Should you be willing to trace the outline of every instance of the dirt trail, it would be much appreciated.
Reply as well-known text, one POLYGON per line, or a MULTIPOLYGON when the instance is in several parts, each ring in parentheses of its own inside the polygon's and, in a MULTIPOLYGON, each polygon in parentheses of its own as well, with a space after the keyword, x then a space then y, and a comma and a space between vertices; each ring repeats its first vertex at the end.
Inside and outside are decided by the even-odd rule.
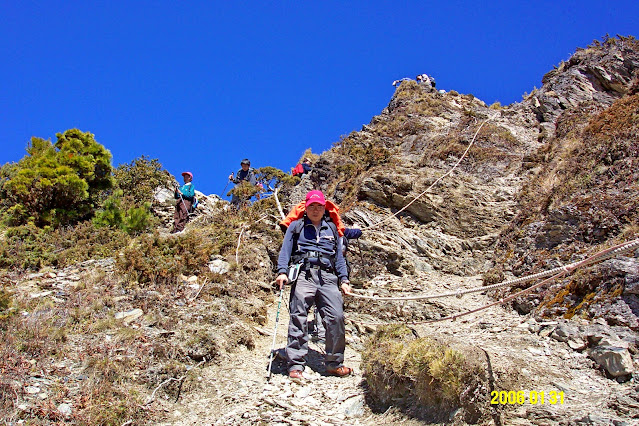
MULTIPOLYGON (((319 425, 323 424, 350 425, 423 424, 394 409, 384 413, 374 413, 365 401, 365 384, 360 367, 362 342, 358 333, 362 324, 374 317, 389 316, 392 310, 399 313, 423 310, 436 310, 443 316, 476 308, 493 302, 487 295, 477 293, 459 298, 438 299, 432 303, 418 302, 395 303, 395 307, 387 312, 370 308, 367 312, 347 308, 347 344, 345 364, 354 368, 355 374, 344 378, 325 376, 322 358, 323 349, 315 343, 310 343, 309 360, 303 383, 296 383, 287 378, 284 361, 276 359, 273 364, 273 374, 270 383, 266 382, 269 352, 271 347, 277 304, 277 299, 268 307, 268 324, 260 328, 262 332, 253 350, 244 349, 228 355, 226 359, 193 372, 195 389, 184 394, 176 404, 163 402, 169 420, 161 424, 170 425, 243 425, 256 424, 319 425)), ((529 404, 492 407, 492 419, 487 419, 489 424, 541 424, 576 421, 586 416, 618 420, 618 413, 609 408, 616 395, 631 392, 631 384, 621 384, 602 376, 585 354, 573 351, 566 344, 531 331, 534 319, 521 316, 500 305, 459 319, 426 325, 412 325, 420 336, 436 336, 469 346, 478 347, 484 352, 486 365, 490 367, 494 389, 519 391, 564 392, 564 404, 529 404)), ((480 277, 464 278, 446 275, 436 276, 431 275, 427 281, 419 283, 423 293, 434 293, 480 286, 480 277)), ((276 349, 284 348, 289 318, 285 291, 277 330, 276 349)))
MULTIPOLYGON (((326 376, 323 361, 323 347, 313 341, 309 345, 308 365, 304 373, 306 380, 300 383, 293 382, 287 377, 285 362, 277 357, 273 362, 271 382, 267 383, 267 371, 277 308, 277 299, 268 306, 268 324, 258 329, 262 332, 253 350, 242 349, 216 365, 210 365, 192 373, 199 389, 184 395, 176 405, 163 401, 164 409, 168 411, 170 420, 162 423, 174 425, 238 425, 259 424, 318 425, 326 424, 345 425, 419 424, 399 412, 373 413, 365 402, 365 391, 360 366, 361 357, 359 351, 353 348, 352 339, 348 338, 344 364, 354 369, 354 375, 342 378, 326 376)), ((289 294, 285 291, 281 308, 275 348, 281 349, 285 348, 289 314, 286 304, 289 294)))

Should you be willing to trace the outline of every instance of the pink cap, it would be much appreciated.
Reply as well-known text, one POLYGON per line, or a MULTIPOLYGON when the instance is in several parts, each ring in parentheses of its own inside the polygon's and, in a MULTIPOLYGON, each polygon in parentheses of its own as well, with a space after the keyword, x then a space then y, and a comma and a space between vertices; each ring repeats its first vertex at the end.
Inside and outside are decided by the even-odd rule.
POLYGON ((324 195, 321 191, 315 190, 311 191, 306 194, 306 207, 310 206, 309 205, 314 203, 318 203, 322 205, 326 205, 326 201, 324 195))
POLYGON ((191 179, 193 179, 193 176, 191 172, 185 171, 187 172, 182 172, 181 174, 182 176, 186 175, 190 176, 191 179))

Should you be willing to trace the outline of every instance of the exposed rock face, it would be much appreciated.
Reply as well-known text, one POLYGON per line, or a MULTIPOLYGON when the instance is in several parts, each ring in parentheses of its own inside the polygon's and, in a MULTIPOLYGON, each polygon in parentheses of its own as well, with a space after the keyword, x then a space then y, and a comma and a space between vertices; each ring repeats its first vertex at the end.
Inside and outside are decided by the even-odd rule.
POLYGON ((537 115, 540 122, 554 125, 558 117, 566 110, 578 108, 583 104, 592 102, 604 106, 609 106, 617 99, 627 94, 639 68, 639 55, 634 44, 633 40, 611 39, 606 44, 606 49, 595 46, 584 49, 579 49, 567 62, 563 62, 553 70, 547 73, 542 79, 543 87, 532 92, 524 103, 530 106, 537 115))
MULTIPOLYGON (((395 272, 402 273, 424 268, 424 260, 434 268, 458 274, 475 274, 486 268, 486 262, 492 257, 491 248, 499 232, 515 214, 514 196, 521 184, 521 170, 524 159, 537 148, 538 129, 530 124, 536 122, 533 112, 523 111, 513 115, 505 111, 489 109, 484 103, 470 96, 424 91, 420 85, 404 82, 386 109, 358 134, 349 136, 355 143, 379 149, 382 156, 386 150, 391 158, 388 162, 359 173, 358 159, 344 158, 339 149, 324 154, 311 177, 316 185, 329 190, 342 205, 350 205, 350 185, 356 188, 356 198, 370 203, 364 210, 361 203, 346 213, 347 220, 369 226, 385 218, 375 206, 388 207, 393 211, 403 210, 398 219, 390 218, 385 226, 372 231, 371 237, 385 240, 384 247, 394 246, 392 257, 406 260, 395 272), (451 177, 442 180, 419 198, 415 199, 456 163, 470 141, 475 142, 469 154, 476 160, 474 164, 462 163, 451 177), (344 176, 332 190, 326 183, 336 175, 344 176), (423 115, 423 109, 434 115, 423 115)), ((343 143, 348 147, 352 141, 347 140, 343 143)))
MULTIPOLYGON (((505 107, 489 107, 472 96, 428 91, 413 81, 402 82, 386 108, 360 131, 345 137, 339 146, 323 154, 310 178, 314 187, 320 187, 341 204, 347 221, 374 228, 366 231, 361 246, 372 257, 367 271, 371 277, 380 270, 403 276, 434 269, 465 276, 485 272, 518 276, 572 262, 577 254, 617 237, 624 229, 636 223, 639 194, 637 187, 639 146, 633 133, 638 123, 633 85, 639 71, 639 44, 634 38, 619 38, 581 50, 543 78, 543 85, 522 102, 505 107)), ((605 316, 613 324, 637 327, 636 264, 621 268, 599 267, 586 288, 567 298, 571 306, 544 307, 546 315, 574 315, 575 306, 592 317, 605 316), (617 296, 619 287, 622 298, 604 296, 598 289, 593 309, 581 301, 595 286, 617 296)), ((517 304, 527 313, 545 301, 535 293, 517 304)), ((561 283, 545 299, 549 300, 566 282, 561 283)))
MULTIPOLYGON (((345 137, 337 147, 323 154, 309 180, 341 204, 346 222, 364 227, 364 236, 352 252, 356 280, 371 292, 379 291, 377 277, 389 273, 399 278, 397 288, 403 288, 425 274, 440 272, 464 276, 482 274, 488 283, 536 273, 581 260, 609 246, 638 238, 639 126, 639 44, 634 38, 617 38, 581 50, 543 78, 543 85, 519 103, 504 107, 489 106, 469 95, 426 91, 415 82, 402 82, 386 108, 360 131, 345 137)), ((566 349, 585 363, 600 370, 612 381, 627 382, 636 372, 639 319, 639 266, 635 252, 592 266, 517 299, 513 305, 520 314, 533 314, 538 323, 561 317, 578 321, 540 327, 538 334, 565 343, 566 349), (596 318, 605 332, 589 326, 596 318)), ((530 417, 542 422, 544 410, 530 409, 530 417)), ((549 421, 561 421, 557 416, 547 411, 549 421)), ((427 309, 421 314, 428 318, 432 314, 427 309)), ((511 288, 497 294, 507 295, 511 288)))

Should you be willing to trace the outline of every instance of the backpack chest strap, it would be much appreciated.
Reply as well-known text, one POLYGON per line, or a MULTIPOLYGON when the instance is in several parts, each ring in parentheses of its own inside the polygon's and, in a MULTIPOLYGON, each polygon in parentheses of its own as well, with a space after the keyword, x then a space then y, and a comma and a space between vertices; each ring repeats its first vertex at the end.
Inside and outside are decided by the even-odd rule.
POLYGON ((292 257, 292 263, 302 263, 311 265, 326 266, 322 263, 322 259, 327 259, 330 265, 331 265, 331 269, 334 269, 334 256, 323 253, 316 251, 308 251, 308 252, 297 254, 292 257), (316 262, 312 262, 311 259, 316 259, 316 262))

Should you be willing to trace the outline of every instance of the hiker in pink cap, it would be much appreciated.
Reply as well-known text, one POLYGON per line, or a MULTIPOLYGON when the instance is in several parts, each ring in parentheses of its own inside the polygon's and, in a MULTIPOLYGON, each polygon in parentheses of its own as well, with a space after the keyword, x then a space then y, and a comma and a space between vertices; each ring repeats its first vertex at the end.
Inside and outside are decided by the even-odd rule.
POLYGON ((171 232, 175 233, 183 231, 189 218, 189 213, 192 209, 195 196, 195 191, 192 182, 193 176, 191 172, 186 171, 182 173, 184 181, 184 185, 179 188, 176 182, 174 197, 177 200, 174 215, 174 226, 171 232))
POLYGON ((290 301, 290 319, 286 352, 289 378, 302 381, 309 341, 307 318, 310 307, 316 304, 326 330, 325 357, 326 374, 340 377, 352 374, 352 369, 343 365, 345 346, 345 330, 342 295, 340 289, 347 293, 351 292, 346 264, 342 249, 342 242, 335 224, 326 217, 326 200, 322 191, 309 191, 306 196, 304 217, 293 222, 288 226, 278 258, 278 274, 276 281, 280 288, 289 282, 292 284, 290 301))

